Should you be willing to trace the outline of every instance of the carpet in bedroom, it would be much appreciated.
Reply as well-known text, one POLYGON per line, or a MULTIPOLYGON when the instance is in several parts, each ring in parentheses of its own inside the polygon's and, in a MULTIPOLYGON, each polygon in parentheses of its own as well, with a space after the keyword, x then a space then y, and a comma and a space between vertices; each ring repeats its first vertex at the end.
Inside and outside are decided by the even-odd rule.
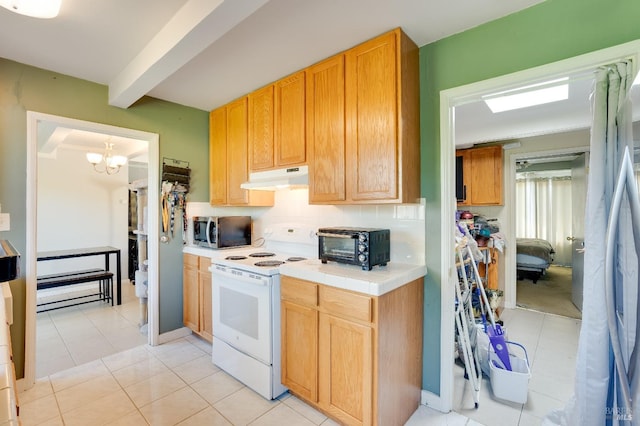
POLYGON ((517 306, 528 309, 574 318, 581 319, 581 313, 571 301, 572 283, 572 268, 552 265, 547 271, 547 273, 539 278, 535 285, 530 279, 517 280, 517 306))

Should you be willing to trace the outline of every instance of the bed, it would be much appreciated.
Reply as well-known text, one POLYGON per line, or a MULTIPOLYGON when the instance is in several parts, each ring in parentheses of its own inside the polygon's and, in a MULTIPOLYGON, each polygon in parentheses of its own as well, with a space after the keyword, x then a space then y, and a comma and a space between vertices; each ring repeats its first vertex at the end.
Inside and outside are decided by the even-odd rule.
POLYGON ((516 263, 518 279, 531 278, 535 284, 540 277, 545 274, 552 262, 555 251, 549 242, 543 239, 525 238, 517 238, 516 241, 517 252, 516 263))

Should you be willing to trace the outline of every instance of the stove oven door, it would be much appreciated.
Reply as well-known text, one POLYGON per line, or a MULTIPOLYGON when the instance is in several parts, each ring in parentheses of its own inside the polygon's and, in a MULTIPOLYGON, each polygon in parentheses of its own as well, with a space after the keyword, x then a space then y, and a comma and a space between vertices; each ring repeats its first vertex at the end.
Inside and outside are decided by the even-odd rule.
POLYGON ((212 293, 213 333, 214 337, 223 341, 234 348, 268 365, 272 365, 272 339, 271 332, 272 310, 272 298, 271 294, 272 278, 215 264, 212 269, 212 293))

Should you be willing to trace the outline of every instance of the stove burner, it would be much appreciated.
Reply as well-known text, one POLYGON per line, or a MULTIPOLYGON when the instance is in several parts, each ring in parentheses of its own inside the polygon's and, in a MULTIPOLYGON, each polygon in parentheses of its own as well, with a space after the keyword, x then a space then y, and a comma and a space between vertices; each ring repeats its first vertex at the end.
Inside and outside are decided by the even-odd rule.
POLYGON ((307 259, 304 257, 300 257, 294 256, 292 257, 287 258, 289 259, 285 259, 289 262, 295 262, 305 260, 307 259))
POLYGON ((225 260, 243 260, 248 258, 246 256, 238 255, 236 255, 226 256, 225 260))
POLYGON ((275 260, 267 260, 265 261, 259 261, 253 264, 256 266, 263 267, 270 267, 279 266, 286 262, 275 260))
POLYGON ((271 257, 275 256, 275 253, 267 252, 258 252, 254 253, 248 255, 251 257, 260 257, 258 258, 265 257, 271 257))

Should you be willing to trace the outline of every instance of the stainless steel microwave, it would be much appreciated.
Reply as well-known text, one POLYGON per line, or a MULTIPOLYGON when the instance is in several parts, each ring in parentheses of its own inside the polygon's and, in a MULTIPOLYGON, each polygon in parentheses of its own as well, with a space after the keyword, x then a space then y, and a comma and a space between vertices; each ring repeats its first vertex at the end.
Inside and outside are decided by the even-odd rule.
POLYGON ((319 245, 319 257, 324 264, 330 261, 360 266, 364 270, 370 270, 377 265, 385 266, 390 260, 390 229, 384 229, 345 227, 334 227, 330 228, 320 228, 317 233, 319 245))
POLYGON ((195 245, 210 248, 219 249, 235 247, 250 246, 251 242, 252 221, 250 216, 198 216, 193 218, 193 240, 195 245))

